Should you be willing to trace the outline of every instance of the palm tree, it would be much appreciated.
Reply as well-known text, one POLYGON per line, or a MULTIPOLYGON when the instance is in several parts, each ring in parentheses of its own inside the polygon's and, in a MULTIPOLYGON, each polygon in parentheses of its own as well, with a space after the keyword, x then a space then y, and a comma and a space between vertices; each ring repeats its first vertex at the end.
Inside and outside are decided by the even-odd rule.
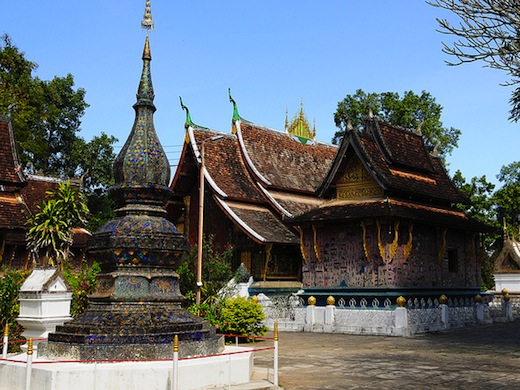
POLYGON ((41 257, 43 266, 52 265, 50 266, 58 265, 61 267, 71 254, 70 249, 72 241, 73 228, 85 225, 88 212, 88 208, 86 204, 86 199, 80 189, 71 185, 70 180, 65 183, 60 183, 55 191, 46 191, 51 199, 45 200, 37 206, 38 212, 28 218, 27 223, 30 227, 26 237, 27 245, 31 252, 37 257, 41 257))

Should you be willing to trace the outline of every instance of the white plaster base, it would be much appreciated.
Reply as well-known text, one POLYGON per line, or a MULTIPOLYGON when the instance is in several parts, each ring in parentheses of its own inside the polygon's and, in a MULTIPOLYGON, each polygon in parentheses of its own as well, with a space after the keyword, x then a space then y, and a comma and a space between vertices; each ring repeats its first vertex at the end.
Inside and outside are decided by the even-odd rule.
MULTIPOLYGON (((124 389, 129 390, 170 390, 172 377, 173 361, 105 363, 54 363, 42 364, 43 360, 35 358, 32 367, 31 390, 91 390, 95 389, 112 390, 124 389)), ((253 352, 248 352, 252 348, 228 346, 224 352, 236 352, 241 351, 245 353, 179 360, 178 389, 191 390, 208 388, 225 387, 229 384, 234 385, 250 383, 253 367, 253 352)), ((26 362, 21 363, 0 360, 0 390, 25 390, 26 376, 26 362)), ((11 358, 13 360, 21 360, 26 361, 26 355, 22 354, 11 358)))

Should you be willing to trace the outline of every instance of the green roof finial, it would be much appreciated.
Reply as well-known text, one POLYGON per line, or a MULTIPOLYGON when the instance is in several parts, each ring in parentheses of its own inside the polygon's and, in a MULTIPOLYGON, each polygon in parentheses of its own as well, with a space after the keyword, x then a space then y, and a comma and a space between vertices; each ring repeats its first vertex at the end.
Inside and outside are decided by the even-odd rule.
POLYGON ((185 128, 188 128, 189 126, 193 126, 193 123, 190 115, 189 110, 183 103, 182 98, 183 97, 179 96, 180 101, 181 109, 185 110, 186 114, 185 124, 185 128))
POLYGON ((228 88, 229 99, 230 101, 233 105, 233 121, 236 121, 240 119, 240 116, 238 112, 237 105, 234 99, 232 98, 230 88, 228 88))

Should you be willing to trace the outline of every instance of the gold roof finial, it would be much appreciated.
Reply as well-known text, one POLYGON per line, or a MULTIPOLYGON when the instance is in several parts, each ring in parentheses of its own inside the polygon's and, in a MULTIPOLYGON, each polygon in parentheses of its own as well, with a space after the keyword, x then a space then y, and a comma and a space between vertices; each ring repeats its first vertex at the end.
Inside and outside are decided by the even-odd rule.
POLYGON ((152 19, 151 9, 150 0, 147 0, 146 3, 145 7, 145 11, 142 22, 141 23, 141 27, 147 31, 147 33, 152 30, 154 29, 154 23, 152 19))

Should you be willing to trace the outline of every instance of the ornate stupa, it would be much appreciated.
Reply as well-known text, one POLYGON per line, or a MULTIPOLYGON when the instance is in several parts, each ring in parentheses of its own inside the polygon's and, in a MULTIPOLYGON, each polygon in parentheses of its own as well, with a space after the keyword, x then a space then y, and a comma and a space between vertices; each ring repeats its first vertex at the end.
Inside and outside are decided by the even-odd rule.
POLYGON ((170 195, 169 187, 170 175, 169 162, 156 134, 153 123, 154 105, 154 92, 151 77, 151 54, 148 33, 153 27, 150 4, 147 0, 142 27, 147 30, 142 59, 143 67, 134 108, 135 120, 129 136, 114 163, 115 185, 109 190, 116 206, 116 218, 108 222, 93 235, 87 250, 87 256, 100 264, 102 271, 97 277, 96 291, 90 298, 87 312, 49 334, 49 342, 39 348, 39 356, 50 358, 97 359, 115 359, 170 358, 172 354, 171 344, 176 334, 179 338, 180 354, 185 356, 214 354, 220 352, 224 347, 222 338, 216 336, 215 329, 202 319, 185 311, 181 305, 184 298, 179 291, 179 276, 175 271, 187 250, 187 242, 172 223, 167 220, 164 206, 170 195))

